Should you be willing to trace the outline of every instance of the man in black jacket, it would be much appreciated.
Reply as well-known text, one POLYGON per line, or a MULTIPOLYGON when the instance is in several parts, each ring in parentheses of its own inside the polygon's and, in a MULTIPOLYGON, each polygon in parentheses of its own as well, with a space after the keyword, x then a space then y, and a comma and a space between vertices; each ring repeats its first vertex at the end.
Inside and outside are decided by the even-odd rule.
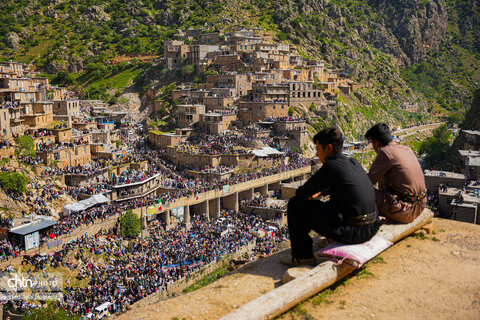
POLYGON ((342 155, 344 136, 339 128, 333 127, 321 131, 315 135, 313 139, 317 150, 317 155, 323 166, 302 186, 296 192, 296 196, 289 200, 287 213, 292 252, 292 257, 285 257, 281 259, 282 263, 289 266, 308 265, 315 265, 315 261, 312 251, 312 240, 308 233, 313 230, 322 235, 340 242, 352 244, 360 243, 370 240, 378 231, 380 224, 377 211, 374 190, 369 178, 359 163, 342 155), (321 195, 330 196, 329 202, 314 200, 321 195))

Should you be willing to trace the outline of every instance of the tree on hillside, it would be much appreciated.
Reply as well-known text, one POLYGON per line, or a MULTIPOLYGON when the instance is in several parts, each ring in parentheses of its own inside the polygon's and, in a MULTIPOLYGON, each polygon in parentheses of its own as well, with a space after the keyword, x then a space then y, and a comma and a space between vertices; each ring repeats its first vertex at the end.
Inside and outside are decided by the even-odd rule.
POLYGON ((17 155, 22 156, 27 156, 33 158, 35 157, 36 153, 35 148, 35 144, 34 139, 30 136, 25 135, 16 139, 16 140, 18 147, 17 151, 17 155))
POLYGON ((463 120, 461 115, 458 113, 452 113, 447 117, 447 121, 449 125, 449 126, 453 126, 455 124, 460 124, 462 121, 463 120))
POLYGON ((419 152, 420 155, 425 155, 424 160, 425 164, 427 168, 438 169, 445 169, 449 167, 448 161, 450 153, 450 133, 446 125, 445 125, 438 128, 433 131, 433 135, 430 137, 420 145, 419 152))
POLYGON ((141 229, 141 222, 139 217, 130 209, 120 218, 120 228, 122 236, 129 238, 136 238, 139 233, 141 229))
POLYGON ((52 83, 53 84, 67 85, 71 85, 75 83, 75 75, 66 71, 59 71, 55 77, 53 78, 52 83))
POLYGON ((25 193, 26 191, 26 186, 29 180, 28 179, 25 175, 15 172, 1 172, 0 175, 0 186, 5 190, 12 191, 20 193, 25 193))

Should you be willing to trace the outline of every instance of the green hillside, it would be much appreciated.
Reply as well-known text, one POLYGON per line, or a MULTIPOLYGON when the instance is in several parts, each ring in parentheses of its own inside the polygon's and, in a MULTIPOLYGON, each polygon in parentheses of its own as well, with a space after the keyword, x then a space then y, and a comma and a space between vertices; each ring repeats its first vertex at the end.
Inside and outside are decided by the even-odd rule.
POLYGON ((343 69, 355 80, 362 84, 362 89, 354 96, 340 97, 339 116, 327 120, 350 126, 357 115, 369 121, 382 117, 405 123, 439 112, 464 111, 470 105, 473 91, 480 86, 480 15, 478 1, 456 0, 317 0, 310 1, 224 0, 138 0, 2 0, 0 4, 0 35, 4 35, 0 47, 0 59, 31 63, 40 71, 53 74, 63 71, 55 77, 54 83, 70 85, 85 97, 102 98, 114 102, 127 87, 143 93, 148 87, 157 91, 173 81, 180 81, 179 73, 168 72, 152 62, 154 58, 163 56, 163 42, 176 38, 179 29, 201 27, 208 31, 228 31, 245 26, 256 26, 269 30, 278 40, 296 44, 303 56, 323 59, 333 67, 343 69), (405 114, 395 107, 404 102, 419 103, 420 114, 405 114), (146 62, 118 63, 118 57, 139 57, 150 54, 153 58, 146 62))

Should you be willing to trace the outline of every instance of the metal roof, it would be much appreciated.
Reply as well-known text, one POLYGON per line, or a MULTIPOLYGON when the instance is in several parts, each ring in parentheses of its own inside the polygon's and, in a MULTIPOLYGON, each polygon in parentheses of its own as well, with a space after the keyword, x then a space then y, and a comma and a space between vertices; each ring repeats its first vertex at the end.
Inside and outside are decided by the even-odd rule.
POLYGON ((9 232, 14 234, 23 235, 29 234, 40 230, 48 228, 58 223, 55 221, 46 220, 42 220, 42 221, 35 222, 21 226, 10 229, 9 232))

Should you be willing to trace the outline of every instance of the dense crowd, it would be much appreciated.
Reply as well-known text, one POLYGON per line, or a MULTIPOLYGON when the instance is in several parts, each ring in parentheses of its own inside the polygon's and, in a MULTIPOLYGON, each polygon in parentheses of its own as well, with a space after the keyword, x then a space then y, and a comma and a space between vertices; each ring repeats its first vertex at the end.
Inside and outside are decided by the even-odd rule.
POLYGON ((272 209, 285 211, 287 209, 287 205, 286 201, 274 201, 263 195, 260 195, 250 200, 246 199, 245 199, 241 201, 241 205, 252 207, 267 209, 272 209))
POLYGON ((223 173, 232 172, 233 171, 235 167, 231 166, 224 166, 220 165, 216 167, 211 167, 213 166, 206 165, 201 171, 202 173, 211 174, 219 174, 223 173))
POLYGON ((51 152, 65 149, 70 148, 74 148, 72 147, 83 145, 87 146, 88 142, 87 140, 79 139, 77 141, 71 142, 50 143, 38 143, 36 144, 36 148, 37 152, 51 152))
POLYGON ((217 135, 200 135, 190 136, 187 140, 187 142, 177 146, 177 150, 187 153, 192 154, 219 155, 224 154, 244 154, 248 151, 246 148, 253 146, 254 140, 246 135, 229 132, 225 132, 217 135))
POLYGON ((294 117, 295 116, 289 116, 285 117, 268 117, 264 119, 264 121, 273 122, 282 122, 299 121, 303 121, 303 118, 298 116, 294 117))
POLYGON ((41 174, 51 176, 54 175, 78 174, 89 175, 93 175, 102 172, 111 165, 105 161, 95 161, 95 160, 90 163, 85 165, 72 166, 68 166, 68 165, 63 168, 53 167, 45 167, 45 169, 41 174))
POLYGON ((74 241, 63 245, 62 249, 50 255, 43 256, 39 255, 25 259, 23 263, 33 265, 35 271, 41 271, 48 267, 56 268, 62 266, 70 269, 77 274, 77 279, 88 279, 88 285, 84 287, 73 287, 67 278, 62 307, 80 315, 85 315, 104 302, 114 303, 111 312, 124 311, 127 305, 136 302, 153 293, 166 290, 168 286, 191 275, 208 264, 219 260, 227 254, 236 252, 250 243, 254 244, 253 253, 261 255, 269 254, 275 250, 278 244, 287 238, 286 228, 269 227, 261 218, 237 212, 224 210, 219 219, 209 219, 202 216, 194 216, 191 220, 192 226, 188 231, 182 224, 165 232, 162 227, 156 230, 152 229, 149 236, 144 239, 143 243, 139 240, 130 241, 127 245, 119 235, 119 228, 118 224, 107 232, 101 232, 93 236, 83 236, 74 241), (105 256, 104 260, 91 260, 90 255, 105 256), (260 230, 269 230, 260 238, 254 235, 260 230))

